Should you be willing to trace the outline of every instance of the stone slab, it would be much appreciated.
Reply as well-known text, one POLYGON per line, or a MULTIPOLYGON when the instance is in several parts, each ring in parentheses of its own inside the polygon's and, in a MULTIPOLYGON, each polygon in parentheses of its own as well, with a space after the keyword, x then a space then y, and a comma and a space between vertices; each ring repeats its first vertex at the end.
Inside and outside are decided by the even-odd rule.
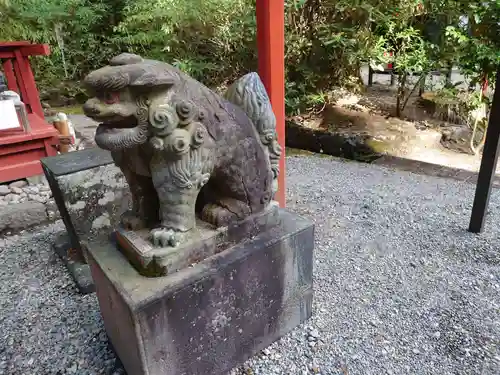
POLYGON ((25 202, 13 205, 6 205, 0 206, 0 233, 12 230, 15 231, 23 230, 33 226, 41 224, 48 221, 48 219, 45 205, 41 203, 29 201, 31 202, 25 202))
POLYGON ((128 374, 133 375, 218 375, 225 374, 309 318, 312 312, 313 285, 312 280, 314 236, 314 224, 285 210, 279 210, 280 223, 273 228, 257 235, 248 242, 238 244, 195 265, 165 277, 149 278, 140 275, 111 241, 103 236, 88 244, 88 257, 106 331, 128 374))
POLYGON ((53 244, 53 248, 65 265, 74 281, 77 288, 80 293, 85 294, 93 293, 95 290, 89 265, 86 263, 85 259, 79 258, 78 254, 72 249, 69 239, 66 233, 63 233, 58 236, 53 244))
POLYGON ((68 234, 70 242, 72 248, 81 251, 81 242, 93 231, 104 229, 109 229, 118 223, 119 216, 130 207, 131 201, 127 183, 120 169, 114 165, 108 152, 95 148, 86 150, 73 152, 42 159, 42 166, 68 234))
MULTIPOLYGON (((66 255, 61 250, 62 258, 80 291, 87 292, 94 288, 88 283, 92 280, 88 278, 90 270, 84 259, 82 245, 87 240, 101 231, 109 231, 118 224, 120 215, 130 207, 131 203, 130 193, 124 177, 119 168, 114 165, 109 152, 96 148, 59 155, 42 159, 42 166, 50 187, 60 215, 65 225, 68 243, 63 246, 72 249, 71 260, 66 259, 66 255)), ((55 242, 54 249, 59 249, 62 245, 55 242)))
POLYGON ((113 162, 110 152, 99 148, 92 148, 63 154, 51 157, 46 157, 41 160, 43 165, 56 177, 81 171, 110 164, 114 163, 113 162))
POLYGON ((278 224, 279 219, 277 202, 272 202, 268 208, 262 212, 250 216, 241 221, 234 223, 227 227, 216 228, 200 220, 197 221, 197 226, 189 240, 175 247, 168 247, 154 246, 149 237, 150 230, 129 231, 119 226, 115 234, 119 248, 142 275, 152 277, 165 276, 198 262, 224 250, 235 244, 248 239, 278 224))

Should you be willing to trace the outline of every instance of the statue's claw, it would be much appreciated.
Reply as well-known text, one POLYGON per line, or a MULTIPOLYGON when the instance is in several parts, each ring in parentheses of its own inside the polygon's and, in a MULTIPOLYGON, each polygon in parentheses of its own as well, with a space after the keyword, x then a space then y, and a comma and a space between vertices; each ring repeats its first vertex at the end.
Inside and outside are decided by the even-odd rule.
POLYGON ((207 222, 217 227, 224 226, 228 225, 231 221, 233 221, 238 217, 234 213, 226 208, 216 204, 207 204, 202 211, 202 219, 207 222))
POLYGON ((145 228, 145 222, 137 215, 133 212, 132 211, 128 211, 121 215, 121 222, 124 227, 129 230, 139 230, 145 228))
POLYGON ((186 234, 182 232, 175 231, 171 229, 163 228, 158 228, 151 230, 150 235, 153 243, 155 247, 165 247, 169 246, 172 247, 176 247, 183 242, 186 238, 186 234))

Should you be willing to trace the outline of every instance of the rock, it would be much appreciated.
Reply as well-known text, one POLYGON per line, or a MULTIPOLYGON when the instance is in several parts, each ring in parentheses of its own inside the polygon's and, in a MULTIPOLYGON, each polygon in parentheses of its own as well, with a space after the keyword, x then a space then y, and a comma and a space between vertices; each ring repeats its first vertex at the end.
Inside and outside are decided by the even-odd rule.
POLYGON ((314 329, 308 334, 312 337, 316 339, 319 338, 319 331, 316 329, 314 329))
POLYGON ((314 374, 318 374, 320 371, 320 370, 319 366, 315 363, 311 363, 308 367, 310 368, 308 369, 314 373, 314 374))
POLYGON ((24 190, 25 191, 28 193, 34 194, 38 194, 40 190, 39 189, 37 186, 27 186, 29 187, 25 187, 24 190))
POLYGON ((52 192, 50 190, 46 191, 42 191, 41 188, 39 194, 41 196, 47 197, 51 197, 52 196, 52 192))
POLYGON ((51 210, 47 209, 47 216, 49 220, 54 220, 60 218, 60 214, 58 210, 51 210))
POLYGON ((35 194, 31 194, 33 195, 29 195, 29 198, 34 201, 41 203, 46 203, 48 199, 49 198, 41 195, 35 194))
POLYGON ((95 219, 92 223, 92 229, 96 230, 111 226, 111 223, 110 218, 108 213, 102 213, 104 214, 100 216, 95 219))
POLYGON ((10 193, 11 194, 6 195, 4 199, 6 200, 4 201, 10 202, 19 201, 20 197, 18 195, 10 193))
POLYGON ((27 181, 23 180, 17 180, 19 181, 15 181, 9 184, 9 188, 11 188, 11 189, 15 187, 16 188, 22 188, 26 186, 28 184, 27 181))
POLYGON ((0 185, 0 196, 4 196, 10 194, 11 192, 10 188, 6 185, 0 185))
POLYGON ((31 185, 38 185, 43 184, 47 185, 48 183, 44 175, 38 175, 36 176, 28 177, 27 180, 30 186, 31 185))
POLYGON ((21 195, 23 192, 22 188, 14 186, 12 187, 9 186, 12 193, 19 195, 21 195))

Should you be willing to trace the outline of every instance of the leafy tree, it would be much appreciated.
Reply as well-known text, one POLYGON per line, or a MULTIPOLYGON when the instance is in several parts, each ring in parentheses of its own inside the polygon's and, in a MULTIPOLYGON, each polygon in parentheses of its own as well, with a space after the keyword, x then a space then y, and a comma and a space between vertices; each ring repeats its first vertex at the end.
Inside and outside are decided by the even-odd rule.
POLYGON ((254 0, 192 0, 188 1, 166 0, 157 0, 151 1, 139 0, 137 1, 128 1, 124 9, 122 22, 116 27, 113 42, 125 49, 150 57, 171 62, 189 73, 205 82, 217 85, 224 81, 234 79, 246 69, 249 63, 256 62, 254 0))
MULTIPOLYGON (((443 68, 455 64, 474 80, 492 83, 498 59, 499 43, 498 39, 499 0, 484 3, 478 0, 391 0, 382 2, 377 0, 286 0, 286 43, 287 109, 290 113, 327 100, 328 93, 335 85, 361 90, 360 67, 366 64, 395 63, 398 75, 398 115, 402 110, 415 87, 408 87, 409 77, 413 74, 426 75, 430 70, 443 68), (460 22, 460 16, 467 16, 471 21, 466 25, 460 22)), ((0 38, 49 43, 53 51, 50 57, 35 60, 35 70, 39 84, 52 90, 65 91, 68 96, 78 95, 78 81, 90 71, 106 63, 111 56, 122 51, 136 52, 145 56, 170 62, 214 87, 223 86, 247 71, 256 69, 257 56, 256 43, 255 0, 0 0, 0 38)))

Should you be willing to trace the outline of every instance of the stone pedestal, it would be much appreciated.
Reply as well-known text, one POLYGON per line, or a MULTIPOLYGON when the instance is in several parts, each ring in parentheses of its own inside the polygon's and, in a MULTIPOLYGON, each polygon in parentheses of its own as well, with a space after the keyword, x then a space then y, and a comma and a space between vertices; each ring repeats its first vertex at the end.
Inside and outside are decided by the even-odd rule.
POLYGON ((127 183, 120 169, 114 165, 110 153, 104 150, 94 148, 59 155, 42 159, 43 170, 51 188, 58 210, 66 228, 66 232, 59 236, 53 246, 56 252, 64 262, 78 289, 82 293, 91 293, 94 289, 89 268, 82 254, 82 242, 87 241, 89 235, 101 230, 109 232, 110 228, 117 225, 121 214, 129 208, 131 201, 127 183))
POLYGON ((232 246, 255 236, 277 225, 279 221, 279 207, 277 202, 272 202, 266 210, 225 227, 216 228, 198 219, 196 228, 192 234, 192 238, 176 247, 155 247, 151 242, 148 229, 136 231, 128 231, 119 226, 115 234, 117 244, 121 251, 136 268, 141 275, 153 277, 158 276, 166 276, 225 250, 232 246))
POLYGON ((129 375, 218 375, 225 374, 311 316, 313 291, 312 283, 314 227, 310 222, 285 210, 279 210, 279 224, 196 264, 167 276, 150 278, 140 275, 112 241, 102 238, 89 244, 88 257, 106 330, 115 349, 129 375))

